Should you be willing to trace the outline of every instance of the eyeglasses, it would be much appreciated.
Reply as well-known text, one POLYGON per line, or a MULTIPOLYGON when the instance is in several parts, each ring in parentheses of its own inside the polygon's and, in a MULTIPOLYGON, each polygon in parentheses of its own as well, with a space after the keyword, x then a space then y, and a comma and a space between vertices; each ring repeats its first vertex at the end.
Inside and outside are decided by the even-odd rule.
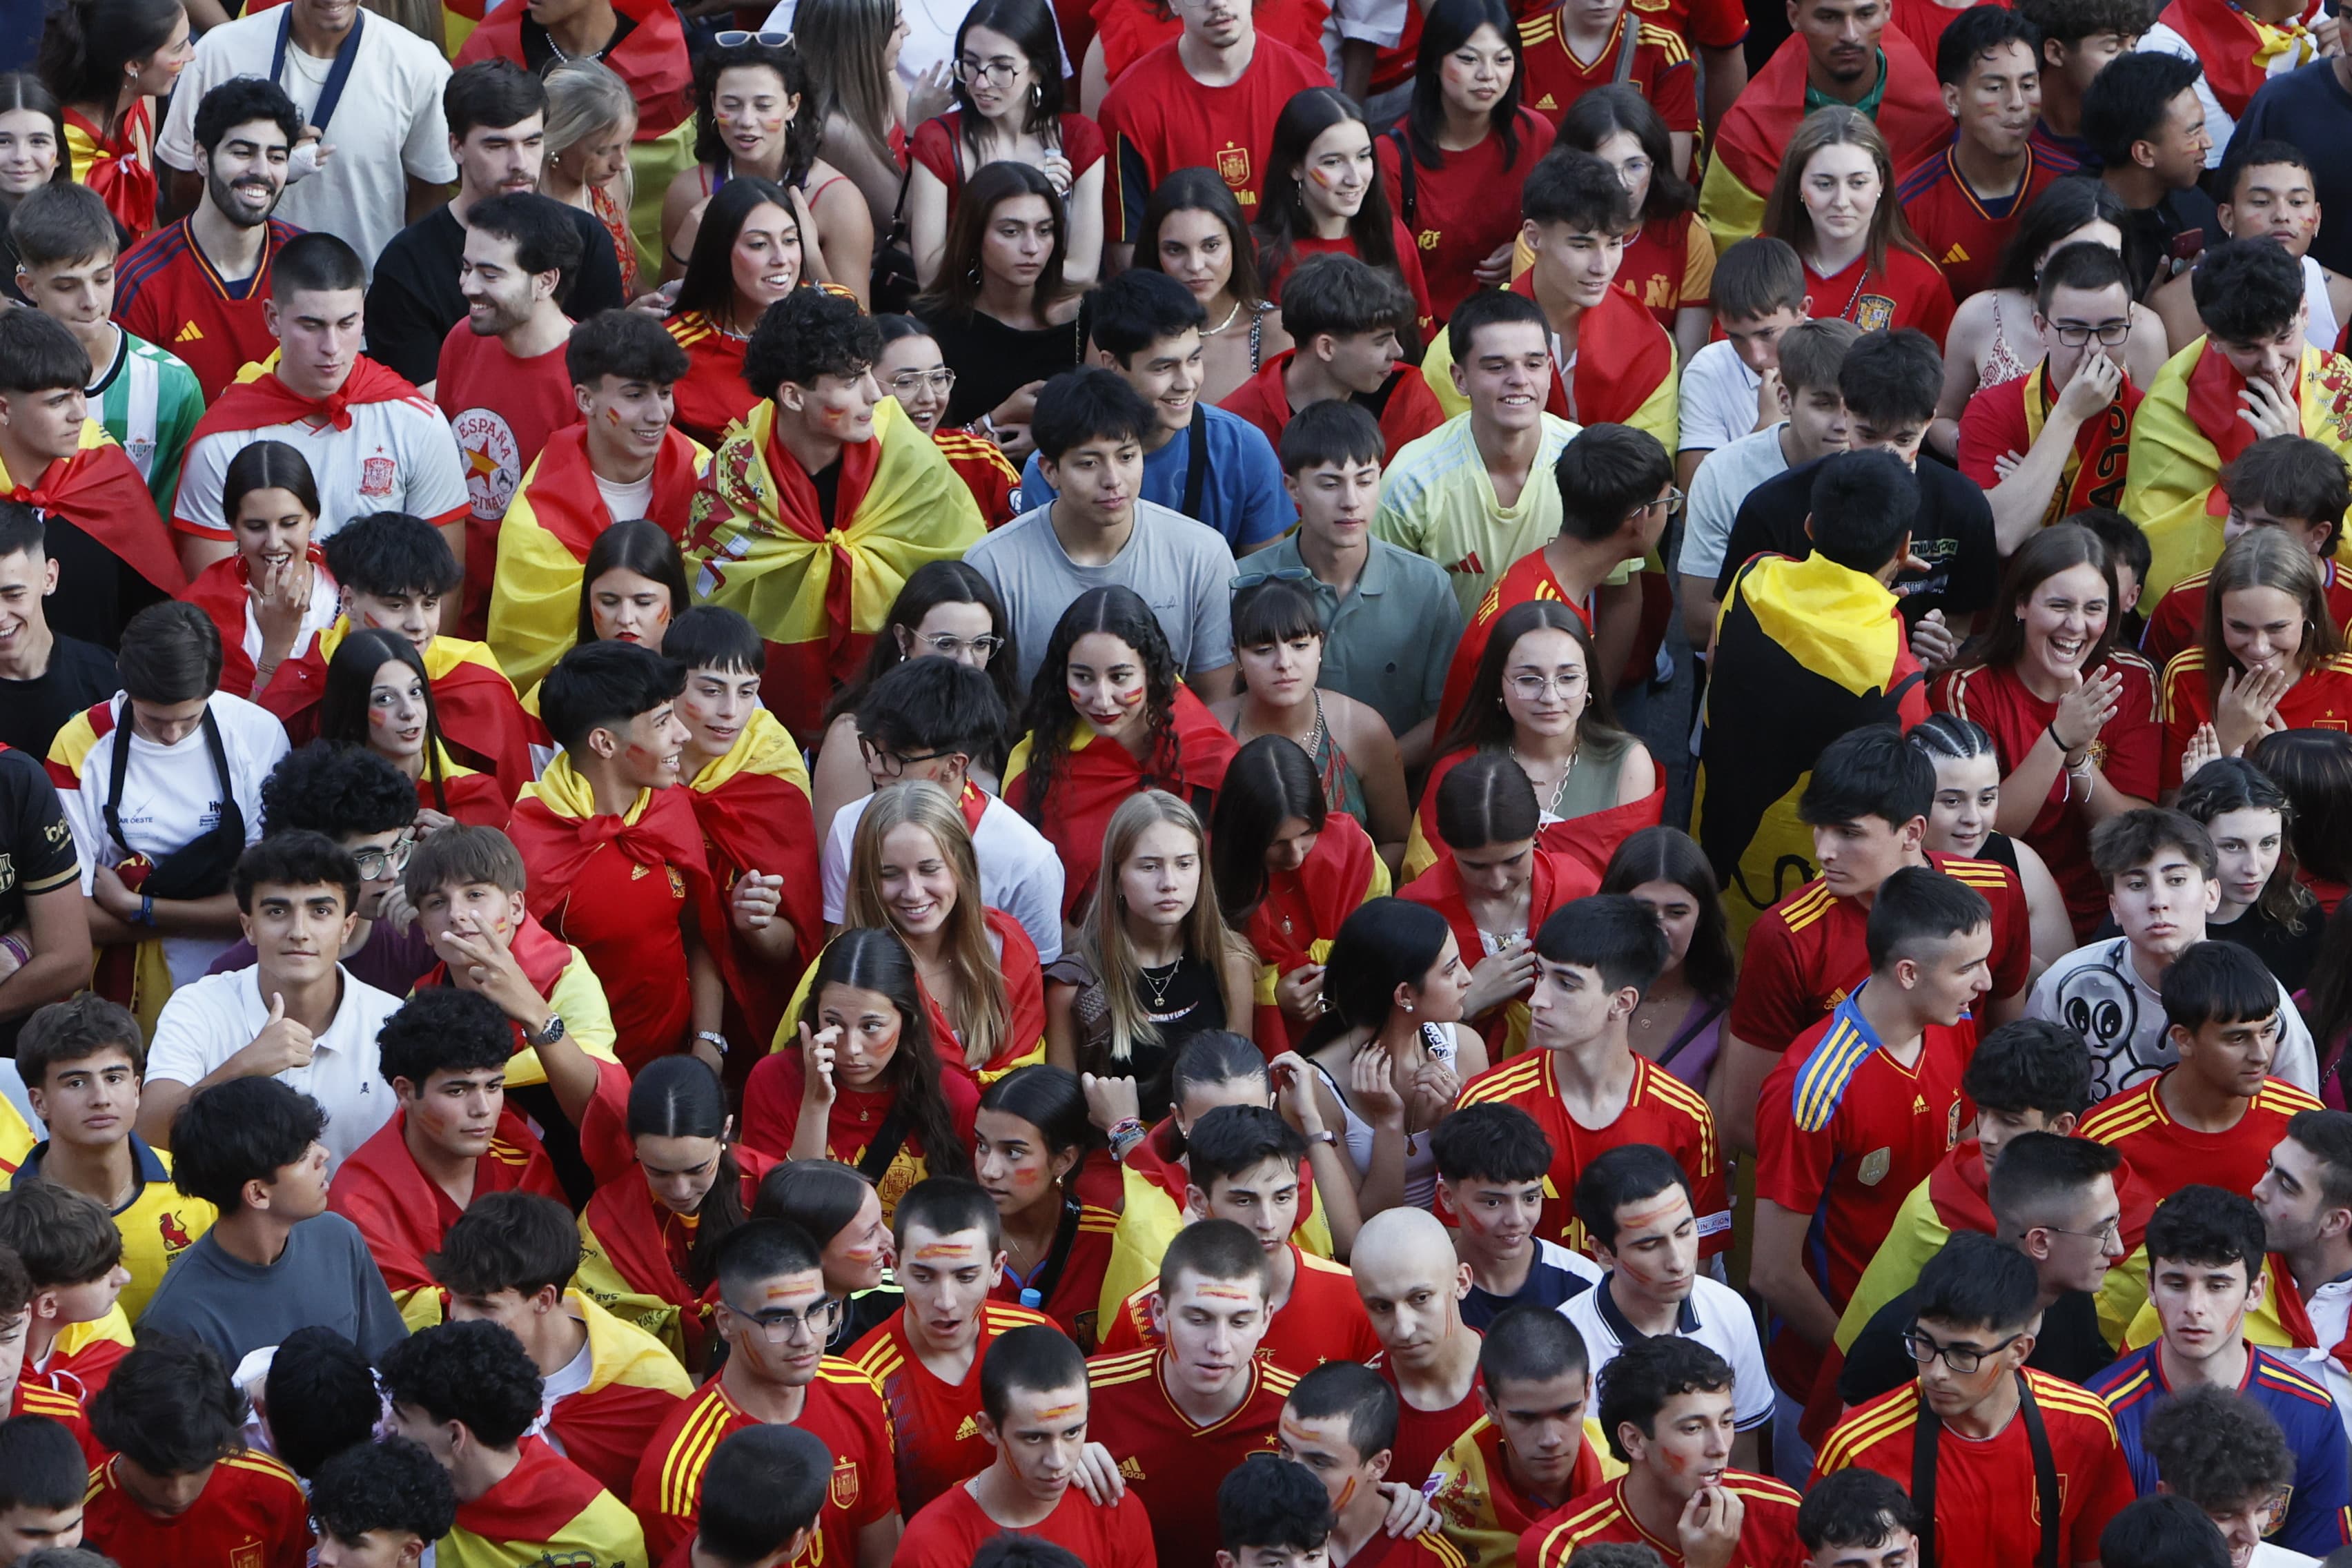
POLYGON ((2110 1244, 2119 1241, 2119 1220, 2109 1222, 2096 1230, 2084 1231, 2053 1226, 2044 1226, 2037 1227, 2047 1231, 2093 1239, 2104 1249, 2110 1244))
POLYGON ((1685 503, 1685 492, 1677 487, 1669 486, 1664 493, 1648 504, 1652 506, 1664 506, 1670 515, 1681 512, 1685 503))
POLYGON ((352 858, 362 879, 368 881, 379 880, 403 871, 411 858, 415 844, 414 833, 404 832, 390 847, 361 847, 352 850, 352 858))
POLYGON ((2129 335, 2131 324, 2128 319, 2103 322, 2096 325, 2071 322, 2051 323, 2051 328, 2061 344, 2070 347, 2082 347, 2095 336, 2103 346, 2116 347, 2126 342, 2129 335))
POLYGON ((952 659, 961 659, 968 654, 983 665, 1003 646, 1003 639, 990 634, 967 639, 951 634, 918 634, 914 637, 936 654, 952 659))
POLYGON ((970 85, 974 80, 999 85, 1010 85, 1017 77, 1025 62, 1005 58, 993 58, 984 61, 969 57, 962 57, 954 61, 953 73, 957 79, 970 85))
POLYGON ((1236 593, 1271 581, 1296 584, 1312 580, 1312 571, 1300 567, 1265 569, 1239 574, 1229 580, 1229 591, 1236 593))
POLYGON ((756 31, 730 29, 718 32, 713 37, 714 43, 719 47, 736 47, 753 43, 769 47, 783 47, 793 46, 794 35, 790 31, 756 31))
POLYGON ((927 387, 943 398, 951 392, 956 381, 956 374, 950 369, 943 368, 933 372, 908 372, 893 376, 888 384, 891 392, 902 401, 914 395, 927 387))
POLYGON ((862 733, 858 738, 860 748, 870 774, 894 779, 903 776, 907 768, 956 754, 948 751, 937 751, 917 754, 902 754, 887 750, 862 733))
POLYGON ((1571 672, 1550 676, 1522 673, 1508 678, 1507 683, 1513 692, 1524 701, 1535 701, 1554 691, 1564 697, 1571 695, 1583 685, 1585 678, 1582 672, 1571 672))
POLYGON ((2012 1335, 1991 1347, 1980 1348, 1971 1345, 1941 1345, 1915 1327, 1903 1335, 1904 1346, 1917 1364, 1924 1366, 1931 1363, 1940 1356, 1948 1369, 1956 1374, 1968 1375, 1977 1372, 1986 1358, 1997 1355, 2024 1336, 2021 1333, 2012 1335))
POLYGON ((765 1342, 774 1345, 788 1342, 806 1334, 821 1341, 830 1333, 839 1313, 840 1302, 828 1297, 799 1313, 784 1309, 754 1313, 722 1299, 721 1304, 757 1331, 765 1342))

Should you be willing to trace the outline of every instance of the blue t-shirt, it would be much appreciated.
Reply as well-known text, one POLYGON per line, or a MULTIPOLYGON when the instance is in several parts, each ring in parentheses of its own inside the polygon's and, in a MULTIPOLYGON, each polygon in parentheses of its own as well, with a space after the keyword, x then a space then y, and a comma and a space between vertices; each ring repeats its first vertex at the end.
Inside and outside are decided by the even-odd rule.
MULTIPOLYGON (((1192 441, 1205 430, 1207 446, 1199 521, 1219 531, 1235 554, 1280 537, 1297 523, 1297 513, 1285 488, 1279 462, 1263 433, 1248 421, 1214 406, 1200 405, 1196 424, 1144 458, 1141 499, 1181 512, 1192 441)), ((1039 457, 1033 452, 1024 468, 1016 511, 1025 511, 1055 500, 1058 492, 1043 478, 1039 457)))

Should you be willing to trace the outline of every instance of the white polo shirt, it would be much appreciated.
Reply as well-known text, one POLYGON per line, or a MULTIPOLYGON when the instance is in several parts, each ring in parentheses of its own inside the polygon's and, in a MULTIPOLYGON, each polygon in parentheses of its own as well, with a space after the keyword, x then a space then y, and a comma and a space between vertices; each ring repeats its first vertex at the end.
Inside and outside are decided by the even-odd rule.
MULTIPOLYGON (((1010 914, 1024 927, 1038 949, 1041 963, 1051 964, 1061 955, 1065 870, 1052 845, 1020 813, 990 794, 972 837, 984 904, 1010 914)), ((842 921, 856 826, 873 798, 871 795, 853 799, 836 813, 821 856, 824 920, 832 925, 842 921)))
POLYGON ((188 447, 172 520, 174 530, 225 542, 234 540, 222 511, 226 470, 239 450, 259 440, 278 440, 295 447, 309 462, 321 505, 314 537, 324 542, 352 518, 385 510, 405 511, 439 526, 470 515, 471 503, 459 448, 445 416, 429 401, 417 397, 351 405, 349 429, 315 420, 206 434, 188 447))
MULTIPOLYGON (((1744 1432, 1761 1426, 1773 1414, 1774 1397, 1751 1312, 1741 1297, 1729 1287, 1703 1273, 1695 1278, 1693 1292, 1681 1310, 1675 1333, 1705 1344, 1728 1363, 1734 1371, 1735 1429, 1744 1432)), ((1558 1309, 1579 1331, 1587 1349, 1591 1372, 1595 1380, 1630 1338, 1639 1335, 1610 1296, 1612 1276, 1606 1276, 1591 1289, 1577 1294, 1558 1309)))
MULTIPOLYGON (((328 1115, 320 1140, 329 1151, 331 1170, 390 1120, 395 1110, 394 1098, 379 1068, 377 1032, 401 1005, 401 999, 365 984, 337 965, 343 992, 333 1020, 316 1042, 311 1064, 277 1074, 278 1080, 317 1100, 328 1115)), ((257 966, 198 979, 175 990, 159 1016, 149 1053, 147 1079, 195 1085, 254 1040, 268 1022, 269 1002, 259 994, 257 966)))

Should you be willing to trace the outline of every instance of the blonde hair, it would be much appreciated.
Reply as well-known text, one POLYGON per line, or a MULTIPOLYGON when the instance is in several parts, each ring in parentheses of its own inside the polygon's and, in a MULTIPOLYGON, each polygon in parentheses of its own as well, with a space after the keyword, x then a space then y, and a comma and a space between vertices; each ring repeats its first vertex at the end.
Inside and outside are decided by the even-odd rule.
POLYGON ((2223 678, 2239 668, 2222 636, 2224 597, 2230 592, 2256 587, 2278 589, 2297 602, 2304 622, 2296 659, 2299 675, 2342 650, 2341 640, 2329 609, 2323 570, 2305 544, 2284 529, 2255 526, 2225 547, 2210 572, 2207 587, 2201 642, 2205 654, 2204 678, 2216 699, 2223 678))
POLYGON ((859 819, 854 837, 848 882, 844 905, 845 925, 898 930, 880 886, 884 839, 897 826, 912 826, 929 834, 953 876, 957 893, 943 932, 946 956, 956 979, 956 994, 946 1011, 962 1044, 967 1065, 977 1068, 992 1058, 1010 1029, 1010 1008, 1000 960, 989 936, 976 859, 970 831, 957 805, 942 786, 928 780, 909 780, 878 791, 859 819))
MULTIPOLYGON (((628 86, 616 73, 596 59, 583 58, 558 62, 547 71, 544 80, 547 100, 542 186, 557 155, 593 136, 637 118, 636 103, 628 86)), ((614 198, 625 215, 634 205, 634 169, 625 161, 614 198)))
POLYGON ((1807 115, 1790 140, 1766 205, 1760 232, 1790 243, 1802 257, 1814 242, 1812 221, 1801 197, 1806 168, 1814 155, 1829 146, 1852 145, 1866 151, 1875 166, 1881 189, 1869 228, 1866 253, 1870 268, 1884 271, 1891 244, 1932 260, 1901 211, 1890 152, 1882 134, 1868 117, 1851 108, 1833 104, 1807 115))
POLYGON ((1110 1028, 1109 1053, 1114 1068, 1129 1068, 1136 1044, 1159 1045, 1161 1037, 1141 1003, 1133 977, 1139 967, 1127 927, 1119 870, 1147 829, 1163 824, 1179 827, 1191 837, 1201 865, 1194 905, 1182 921, 1184 956, 1219 966, 1239 943, 1222 918, 1206 848, 1206 836, 1199 817, 1186 803, 1168 792, 1151 788, 1130 796, 1118 806, 1106 830, 1096 889, 1079 934, 1080 950, 1098 978, 1110 1028))
POLYGON ((898 163, 887 138, 895 121, 890 69, 883 64, 883 53, 901 15, 898 0, 803 0, 794 14, 795 42, 809 74, 812 102, 803 109, 821 138, 827 120, 835 113, 887 163, 898 163))

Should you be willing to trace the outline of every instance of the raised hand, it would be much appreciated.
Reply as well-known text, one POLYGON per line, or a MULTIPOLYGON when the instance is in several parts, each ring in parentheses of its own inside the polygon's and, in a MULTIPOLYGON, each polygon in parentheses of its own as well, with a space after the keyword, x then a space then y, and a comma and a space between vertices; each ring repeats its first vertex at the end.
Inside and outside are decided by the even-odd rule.
POLYGON ((315 1038, 309 1027, 287 1016, 282 994, 272 992, 267 1022, 245 1050, 247 1068, 253 1076, 268 1076, 310 1065, 315 1050, 315 1038))
POLYGON ((1472 969, 1471 984, 1462 1002, 1465 1018, 1479 1017, 1495 1006, 1527 994, 1535 981, 1537 966, 1532 943, 1516 933, 1506 939, 1496 952, 1481 959, 1472 969))
POLYGON ((748 870, 737 880, 730 896, 730 919, 738 928, 748 932, 764 930, 772 922, 781 906, 782 876, 748 870))
POLYGON ((839 1026, 829 1026, 813 1036, 804 1021, 796 1026, 805 1070, 803 1098, 803 1115, 828 1112, 836 1096, 835 1075, 836 1057, 842 1033, 839 1026))
POLYGON ((1323 964, 1307 963, 1281 976, 1275 984, 1276 1002, 1285 1016, 1300 1023, 1313 1022, 1325 1009, 1322 994, 1323 964))

